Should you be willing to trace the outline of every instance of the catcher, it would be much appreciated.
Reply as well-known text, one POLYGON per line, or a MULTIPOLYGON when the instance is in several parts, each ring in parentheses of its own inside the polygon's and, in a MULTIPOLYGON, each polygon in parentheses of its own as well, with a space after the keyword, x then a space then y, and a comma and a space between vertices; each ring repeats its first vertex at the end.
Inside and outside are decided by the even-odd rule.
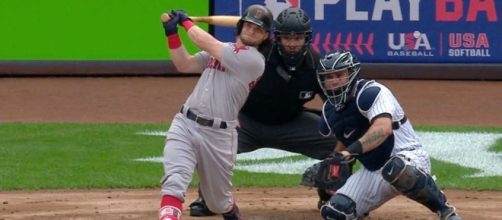
POLYGON ((325 103, 323 109, 323 120, 320 124, 320 132, 326 135, 335 134, 338 140, 337 146, 347 146, 336 159, 344 162, 344 158, 357 158, 363 166, 347 179, 339 181, 345 183, 336 192, 326 204, 322 205, 320 212, 323 219, 358 219, 398 195, 403 195, 423 205, 433 212, 442 220, 461 220, 455 208, 449 204, 446 196, 440 189, 430 174, 431 170, 430 159, 398 101, 388 88, 377 82, 363 79, 359 79, 360 63, 349 51, 338 51, 327 55, 321 59, 317 74, 320 85, 328 99, 325 103))

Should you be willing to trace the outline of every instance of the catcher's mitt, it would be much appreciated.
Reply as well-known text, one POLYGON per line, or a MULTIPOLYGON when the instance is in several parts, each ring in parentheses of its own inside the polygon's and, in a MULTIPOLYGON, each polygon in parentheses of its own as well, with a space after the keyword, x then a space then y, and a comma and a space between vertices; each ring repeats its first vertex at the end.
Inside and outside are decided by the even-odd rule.
POLYGON ((345 183, 352 173, 352 165, 355 159, 346 160, 342 154, 338 153, 334 153, 332 156, 307 168, 302 177, 301 185, 312 187, 316 187, 320 189, 332 190, 336 190, 342 187, 345 183))

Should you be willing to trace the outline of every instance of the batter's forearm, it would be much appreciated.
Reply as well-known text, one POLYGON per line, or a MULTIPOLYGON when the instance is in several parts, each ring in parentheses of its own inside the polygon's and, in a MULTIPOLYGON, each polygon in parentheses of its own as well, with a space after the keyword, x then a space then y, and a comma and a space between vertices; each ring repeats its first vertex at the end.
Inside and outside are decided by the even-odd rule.
POLYGON ((222 46, 223 48, 222 42, 219 41, 208 33, 199 27, 197 26, 193 26, 187 31, 187 35, 196 46, 202 50, 206 51, 207 52, 218 60, 222 61, 221 60, 222 54, 222 46))

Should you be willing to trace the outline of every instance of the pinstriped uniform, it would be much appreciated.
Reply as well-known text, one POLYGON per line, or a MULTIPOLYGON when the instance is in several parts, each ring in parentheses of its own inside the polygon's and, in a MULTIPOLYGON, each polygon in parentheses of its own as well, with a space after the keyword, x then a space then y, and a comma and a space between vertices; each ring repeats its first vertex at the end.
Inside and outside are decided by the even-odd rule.
MULTIPOLYGON (((377 148, 391 148, 390 155, 384 153, 379 153, 376 149, 363 155, 371 158, 358 158, 362 164, 361 169, 355 172, 347 181, 345 185, 336 192, 350 197, 356 204, 356 212, 359 217, 375 209, 384 203, 400 194, 391 184, 384 180, 381 174, 383 165, 391 156, 400 155, 404 156, 407 163, 415 166, 425 173, 430 173, 430 160, 428 154, 423 150, 421 142, 415 132, 409 120, 407 120, 393 131, 393 135, 389 138, 377 148)), ((378 82, 372 81, 358 80, 356 87, 356 98, 348 101, 347 106, 342 112, 336 112, 331 108, 329 103, 325 103, 323 110, 325 120, 320 124, 321 132, 326 133, 334 133, 347 146, 362 136, 369 126, 369 124, 375 117, 384 113, 391 114, 393 122, 398 122, 405 117, 405 113, 395 97, 388 88, 378 82), (332 125, 338 121, 343 120, 343 118, 352 118, 351 122, 343 123, 336 128, 332 125), (349 127, 353 133, 346 132, 349 127), (345 134, 352 134, 351 138, 345 134)))

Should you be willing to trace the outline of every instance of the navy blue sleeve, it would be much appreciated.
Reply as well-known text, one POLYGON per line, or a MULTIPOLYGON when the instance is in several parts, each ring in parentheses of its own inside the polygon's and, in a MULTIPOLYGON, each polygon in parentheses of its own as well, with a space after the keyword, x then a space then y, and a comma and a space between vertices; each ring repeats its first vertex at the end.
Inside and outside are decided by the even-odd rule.
POLYGON ((378 95, 380 91, 380 87, 372 86, 374 87, 370 87, 364 90, 359 97, 358 101, 358 105, 360 109, 364 111, 368 111, 371 107, 375 101, 375 100, 378 95))

